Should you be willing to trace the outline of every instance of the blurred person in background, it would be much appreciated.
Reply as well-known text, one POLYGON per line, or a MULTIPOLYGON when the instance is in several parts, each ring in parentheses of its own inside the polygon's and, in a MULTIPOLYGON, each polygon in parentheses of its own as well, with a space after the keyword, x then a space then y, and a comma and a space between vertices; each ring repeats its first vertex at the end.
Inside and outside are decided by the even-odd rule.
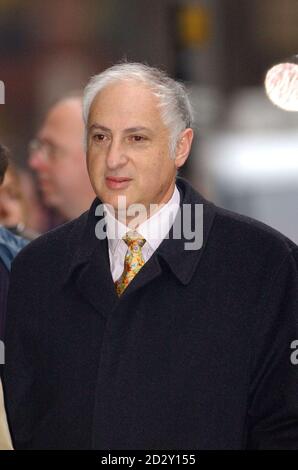
POLYGON ((0 450, 11 450, 13 449, 11 439, 7 422, 7 419, 4 405, 3 392, 1 378, 0 380, 0 450))
POLYGON ((0 188, 0 223, 7 228, 15 228, 20 230, 25 225, 27 217, 27 206, 22 192, 20 175, 17 168, 12 162, 10 157, 8 167, 2 184, 0 188))
MULTIPOLYGON (((12 260, 17 254, 28 242, 28 241, 14 234, 4 226, 0 225, 0 339, 3 339, 4 335, 4 322, 6 301, 6 297, 8 286, 8 276, 10 269, 12 260)), ((5 173, 9 165, 9 153, 8 149, 0 144, 0 186, 3 182, 5 173)), ((17 215, 17 210, 15 212, 17 215)))
POLYGON ((44 204, 56 211, 60 223, 72 220, 88 209, 95 195, 90 183, 87 171, 85 153, 83 145, 84 133, 84 126, 82 116, 82 97, 77 95, 70 95, 60 100, 51 107, 46 115, 44 122, 36 137, 29 145, 29 166, 36 173, 44 204))
MULTIPOLYGON (((4 328, 6 308, 6 302, 9 280, 9 272, 12 260, 20 250, 27 242, 19 237, 16 236, 0 225, 0 336, 1 342, 4 338, 4 328)), ((12 445, 7 422, 3 398, 2 383, 0 378, 0 450, 12 450, 12 445)), ((9 154, 8 149, 0 145, 0 185, 2 184, 5 172, 7 170, 9 159, 9 154)), ((17 209, 15 211, 16 216, 20 216, 17 209)), ((9 220, 14 222, 19 218, 9 220)))
POLYGON ((28 173, 20 169, 12 160, 11 154, 6 150, 8 157, 8 167, 5 174, 3 182, 0 188, 0 224, 7 228, 16 235, 20 235, 29 240, 36 238, 39 234, 39 230, 43 228, 42 217, 42 211, 39 203, 37 199, 37 195, 32 178, 28 173))

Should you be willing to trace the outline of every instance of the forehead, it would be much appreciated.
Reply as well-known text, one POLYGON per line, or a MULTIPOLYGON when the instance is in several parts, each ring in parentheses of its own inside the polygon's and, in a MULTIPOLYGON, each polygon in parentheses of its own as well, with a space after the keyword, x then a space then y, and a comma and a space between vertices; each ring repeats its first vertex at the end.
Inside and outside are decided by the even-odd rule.
POLYGON ((80 101, 75 99, 69 99, 54 105, 49 111, 39 132, 39 137, 51 138, 52 139, 69 138, 73 139, 82 138, 84 130, 84 125, 82 117, 82 107, 80 101))
POLYGON ((148 86, 140 82, 131 80, 124 80, 108 85, 100 92, 96 96, 91 106, 89 116, 89 124, 92 125, 95 121, 99 121, 104 124, 103 120, 112 122, 115 124, 124 125, 127 127, 131 127, 142 124, 162 124, 159 101, 148 86))

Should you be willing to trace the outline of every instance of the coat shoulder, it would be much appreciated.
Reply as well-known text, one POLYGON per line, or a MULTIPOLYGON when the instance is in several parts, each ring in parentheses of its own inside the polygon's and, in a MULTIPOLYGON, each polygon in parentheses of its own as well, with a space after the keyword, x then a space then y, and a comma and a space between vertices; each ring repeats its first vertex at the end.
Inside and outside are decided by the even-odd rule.
POLYGON ((177 184, 182 194, 183 202, 194 204, 203 204, 204 208, 204 226, 208 219, 208 215, 212 214, 211 230, 207 235, 209 245, 210 237, 213 241, 212 248, 226 249, 228 257, 232 254, 230 248, 237 254, 246 252, 249 255, 259 256, 263 258, 265 253, 269 254, 272 258, 276 257, 276 261, 292 253, 297 253, 298 246, 291 240, 277 230, 263 223, 252 218, 223 208, 206 199, 183 178, 177 178, 177 184))
POLYGON ((53 264, 60 260, 64 260, 68 255, 77 245, 79 241, 86 224, 88 216, 88 210, 79 217, 69 222, 67 222, 47 232, 31 242, 21 250, 21 252, 17 255, 12 264, 13 268, 18 265, 35 265, 35 262, 42 266, 43 262, 49 263, 52 259, 53 264))
POLYGON ((220 237, 236 248, 237 247, 251 255, 256 256, 263 256, 266 254, 270 256, 272 260, 278 261, 282 261, 286 256, 294 254, 297 256, 298 247, 293 241, 277 230, 266 224, 250 217, 246 216, 215 206, 215 230, 218 238, 220 237))

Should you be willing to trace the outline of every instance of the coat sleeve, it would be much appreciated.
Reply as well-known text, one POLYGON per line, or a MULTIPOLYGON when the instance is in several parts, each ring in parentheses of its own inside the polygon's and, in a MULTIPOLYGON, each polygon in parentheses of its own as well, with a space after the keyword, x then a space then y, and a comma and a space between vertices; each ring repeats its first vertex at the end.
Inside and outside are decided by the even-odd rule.
POLYGON ((8 428, 6 415, 4 405, 2 386, 1 379, 0 381, 0 450, 12 450, 12 444, 10 434, 8 428))
POLYGON ((37 292, 34 288, 34 275, 30 276, 31 269, 27 262, 26 256, 22 253, 15 258, 15 260, 12 265, 8 295, 5 334, 5 363, 3 367, 3 385, 5 402, 7 415, 14 446, 17 449, 27 448, 30 442, 33 430, 34 414, 34 395, 33 391, 34 383, 34 371, 36 360, 36 354, 34 350, 34 324, 33 320, 36 309, 37 292))
POLYGON ((251 372, 248 420, 248 449, 298 449, 298 295, 298 248, 294 247, 285 257, 284 260, 273 278, 269 292, 265 293, 261 308, 258 312, 258 320, 254 326, 253 332, 253 356, 251 372))
POLYGON ((0 258, 0 340, 3 340, 4 336, 5 317, 6 313, 6 306, 7 294, 9 282, 9 274, 0 258))

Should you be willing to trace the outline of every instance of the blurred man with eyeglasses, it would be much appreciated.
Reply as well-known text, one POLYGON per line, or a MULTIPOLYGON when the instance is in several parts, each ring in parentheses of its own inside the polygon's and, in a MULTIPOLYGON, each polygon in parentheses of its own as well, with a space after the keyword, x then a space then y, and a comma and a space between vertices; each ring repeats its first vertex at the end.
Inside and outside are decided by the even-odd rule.
POLYGON ((95 195, 91 186, 87 171, 85 153, 83 145, 84 127, 82 116, 82 100, 80 96, 69 96, 60 100, 49 109, 42 126, 35 139, 29 143, 29 166, 36 173, 43 201, 47 207, 54 209, 62 221, 72 220, 88 209, 95 195))

